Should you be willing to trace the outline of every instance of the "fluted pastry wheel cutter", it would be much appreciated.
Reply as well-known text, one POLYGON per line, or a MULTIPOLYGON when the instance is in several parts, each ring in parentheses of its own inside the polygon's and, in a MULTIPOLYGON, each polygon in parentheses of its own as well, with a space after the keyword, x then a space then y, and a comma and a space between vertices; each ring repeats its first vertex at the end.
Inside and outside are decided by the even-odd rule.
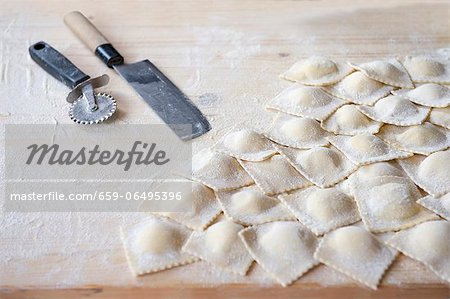
POLYGON ((45 42, 41 41, 29 47, 29 52, 31 57, 35 62, 56 79, 73 90, 66 97, 67 102, 71 103, 69 110, 69 115, 72 120, 80 124, 95 124, 100 123, 110 118, 117 111, 117 105, 116 101, 111 95, 104 93, 95 93, 93 89, 105 86, 109 81, 109 77, 105 74, 95 78, 91 78, 79 69, 69 60, 63 55, 45 42))

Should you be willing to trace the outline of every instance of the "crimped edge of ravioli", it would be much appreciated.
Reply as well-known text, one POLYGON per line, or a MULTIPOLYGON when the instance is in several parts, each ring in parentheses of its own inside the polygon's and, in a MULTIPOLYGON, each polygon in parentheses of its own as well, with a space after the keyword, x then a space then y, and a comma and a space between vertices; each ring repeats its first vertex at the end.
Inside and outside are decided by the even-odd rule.
MULTIPOLYGON (((362 217, 362 221, 366 229, 373 233, 380 233, 395 232, 410 228, 425 222, 440 219, 430 211, 425 210, 419 212, 414 216, 408 219, 416 218, 412 221, 407 222, 395 227, 384 227, 376 226, 368 222, 366 218, 362 217)), ((361 203, 357 202, 358 209, 362 210, 361 203)))
POLYGON ((396 67, 405 74, 405 78, 409 79, 404 81, 406 82, 397 82, 391 81, 387 79, 384 77, 380 77, 376 75, 371 72, 370 73, 359 65, 373 62, 374 61, 370 61, 365 63, 359 64, 355 64, 351 62, 347 63, 353 68, 364 73, 367 77, 371 78, 374 80, 391 86, 405 88, 414 88, 414 84, 409 74, 406 69, 397 58, 392 58, 391 59, 379 60, 380 61, 388 62, 396 67))
POLYGON ((435 107, 433 108, 432 108, 429 114, 428 119, 430 123, 434 124, 447 129, 450 130, 450 107, 445 107, 441 108, 435 107), (436 109, 447 109, 449 110, 449 114, 448 118, 449 118, 447 122, 444 120, 443 122, 441 118, 434 116, 433 110, 435 110, 436 109))
MULTIPOLYGON (((191 223, 181 220, 174 217, 169 216, 162 214, 159 213, 161 212, 154 212, 151 214, 156 214, 157 216, 171 220, 185 226, 190 229, 194 231, 202 231, 213 223, 222 212, 222 210, 219 210, 216 214, 211 217, 212 218, 205 222, 200 226, 198 227, 193 226, 191 223)), ((221 207, 219 202, 218 204, 220 208, 221 207)))
MULTIPOLYGON (((181 266, 196 262, 200 260, 198 257, 191 255, 191 257, 181 261, 170 263, 169 262, 166 266, 153 268, 149 270, 145 271, 135 271, 138 269, 135 269, 132 261, 133 259, 131 256, 125 241, 126 241, 126 233, 123 226, 120 229, 120 236, 125 254, 125 255, 129 269, 132 271, 135 276, 141 276, 147 274, 154 273, 180 266, 181 266)), ((180 226, 182 224, 176 223, 180 226)), ((180 248, 180 253, 184 253, 182 252, 180 248)))
POLYGON ((376 285, 372 285, 363 280, 358 276, 345 270, 341 267, 335 264, 336 263, 325 262, 325 260, 320 258, 316 255, 319 250, 323 245, 321 245, 325 243, 325 239, 321 238, 318 245, 315 253, 314 254, 314 258, 318 260, 325 265, 334 269, 339 272, 343 273, 349 277, 350 277, 356 281, 357 281, 363 285, 368 287, 374 290, 377 290, 379 285, 385 274, 397 257, 399 253, 398 251, 393 249, 386 245, 375 237, 371 232, 367 232, 369 233, 379 242, 387 248, 392 252, 395 251, 392 259, 384 268, 384 270, 378 281, 376 285))
MULTIPOLYGON (((222 208, 224 215, 232 221, 243 226, 250 226, 259 225, 272 222, 279 221, 292 221, 296 220, 295 216, 291 214, 277 217, 269 217, 266 219, 262 221, 246 222, 230 214, 228 209, 221 198, 220 196, 221 195, 216 193, 216 196, 219 203, 222 208)), ((282 207, 282 208, 286 209, 286 213, 291 211, 284 205, 283 205, 281 201, 265 194, 258 188, 258 192, 259 190, 263 196, 269 197, 274 200, 277 201, 277 205, 282 207)), ((232 192, 238 190, 231 190, 229 191, 223 191, 218 193, 227 193, 232 192)), ((252 188, 252 184, 251 186, 243 187, 246 188, 252 188)))
POLYGON ((242 160, 256 162, 263 161, 267 159, 276 154, 276 152, 271 146, 271 141, 261 132, 257 130, 251 129, 247 129, 248 131, 252 131, 257 134, 262 138, 266 139, 267 143, 271 148, 266 150, 261 150, 256 152, 248 153, 238 153, 234 152, 228 148, 223 144, 224 139, 228 134, 244 130, 246 129, 238 130, 235 128, 226 133, 222 137, 212 148, 214 150, 221 153, 226 154, 237 159, 242 160))
MULTIPOLYGON (((396 238, 396 234, 394 234, 394 235, 387 239, 385 243, 394 248, 406 256, 423 264, 426 268, 430 270, 436 275, 440 278, 445 281, 450 282, 450 276, 448 277, 443 277, 441 273, 440 273, 436 270, 427 262, 423 261, 423 259, 415 255, 405 251, 404 249, 397 245, 393 243, 394 238, 396 238)), ((433 220, 436 221, 447 221, 445 220, 433 220)), ((412 227, 408 229, 412 229, 415 227, 412 227)), ((400 233, 404 232, 405 231, 401 231, 400 233)))
MULTIPOLYGON (((339 176, 339 179, 332 180, 332 181, 326 184, 321 184, 313 181, 317 181, 315 180, 311 180, 311 176, 298 168, 297 163, 291 160, 284 152, 283 146, 279 146, 274 144, 273 146, 277 149, 279 153, 285 157, 293 167, 309 181, 315 185, 319 187, 324 188, 331 187, 342 181, 351 174, 356 171, 359 167, 360 166, 355 164, 350 160, 341 152, 337 149, 336 150, 345 157, 344 158, 348 160, 349 163, 353 165, 353 167, 348 169, 342 176, 343 177, 339 176)), ((305 151, 310 149, 299 149, 305 151)), ((329 146, 328 149, 330 149, 329 146)))
POLYGON ((293 169, 297 172, 300 177, 304 182, 290 188, 281 188, 273 192, 272 188, 267 185, 265 181, 261 181, 259 175, 254 174, 261 171, 255 171, 256 167, 253 165, 248 165, 247 162, 252 163, 256 163, 258 162, 244 161, 237 160, 241 165, 247 172, 251 176, 255 183, 261 190, 266 196, 271 196, 291 191, 307 187, 314 184, 308 180, 294 167, 292 165, 286 158, 286 157, 280 154, 293 169))
MULTIPOLYGON (((216 214, 211 214, 208 220, 209 221, 200 221, 201 225, 199 226, 192 225, 192 223, 182 218, 178 218, 177 216, 173 216, 170 214, 168 215, 163 212, 149 212, 150 215, 155 215, 158 217, 170 220, 183 225, 194 231, 201 231, 203 230, 211 224, 222 212, 220 204, 217 200, 215 196, 215 191, 211 189, 205 185, 196 181, 190 181, 193 183, 199 184, 208 189, 213 193, 214 197, 212 200, 214 200, 217 205, 218 210, 216 214)), ((176 212, 172 212, 176 214, 178 213, 176 212)), ((197 217, 200 215, 196 215, 197 217)), ((195 215, 194 217, 191 218, 195 218, 195 215)), ((182 213, 184 212, 179 212, 182 213)))
POLYGON ((321 146, 325 146, 329 144, 328 140, 326 138, 330 133, 322 128, 319 121, 309 118, 296 116, 283 113, 279 111, 274 118, 272 123, 266 132, 261 133, 267 138, 272 141, 272 145, 277 144, 284 146, 300 149, 308 149, 314 147, 321 146), (309 120, 317 123, 318 127, 323 131, 323 136, 316 141, 306 142, 293 140, 289 140, 283 136, 281 136, 274 132, 280 125, 284 118, 291 118, 295 119, 296 118, 309 120))
MULTIPOLYGON (((433 186, 431 186, 427 183, 424 184, 424 181, 419 178, 417 174, 418 169, 423 160, 428 156, 421 158, 418 154, 413 156, 406 159, 398 159, 397 161, 407 175, 415 184, 428 193, 436 197, 439 197, 449 192, 450 192, 450 186, 443 190, 440 190, 443 188, 436 188, 433 186), (418 163, 414 162, 412 163, 407 159, 422 159, 418 163)), ((432 154, 436 153, 442 151, 437 151, 432 154)), ((443 151, 450 151, 448 149, 443 151)))
MULTIPOLYGON (((388 95, 394 90, 394 86, 387 85, 382 82, 373 79, 367 76, 370 79, 379 82, 385 85, 376 91, 373 95, 364 97, 359 99, 352 98, 347 94, 345 94, 339 90, 341 81, 336 83, 335 85, 330 86, 322 87, 323 90, 331 95, 351 103, 361 105, 367 105, 371 106, 376 103, 380 99, 388 95)), ((344 80, 345 78, 341 79, 344 80)))
MULTIPOLYGON (((200 260, 205 262, 214 267, 223 271, 230 273, 239 274, 237 275, 245 276, 249 270, 251 265, 254 261, 253 257, 246 251, 252 259, 249 261, 248 265, 245 265, 245 269, 241 272, 235 271, 234 270, 227 267, 224 267, 215 263, 213 263, 210 259, 205 257, 204 255, 197 252, 191 252, 190 250, 186 249, 186 246, 191 238, 193 237, 194 233, 201 233, 205 234, 206 230, 204 231, 193 231, 185 243, 182 247, 182 251, 194 256, 200 260)), ((237 238, 243 243, 241 239, 239 237, 239 231, 237 234, 237 238)), ((215 222, 216 224, 219 220, 216 217, 215 222)), ((221 221, 225 220, 223 219, 219 221, 221 221)), ((245 247, 245 244, 242 245, 245 247)), ((232 220, 227 220, 230 221, 232 220)))
POLYGON ((421 198, 417 201, 417 203, 438 215, 448 221, 450 221, 450 207, 449 209, 445 209, 442 205, 442 203, 437 205, 436 204, 440 202, 445 200, 450 202, 450 192, 439 197, 435 197, 431 195, 428 195, 421 198), (448 196, 448 198, 443 199, 445 198, 443 197, 448 196))
POLYGON ((329 59, 334 62, 338 69, 338 73, 331 79, 327 79, 307 80, 298 80, 291 77, 287 74, 290 68, 296 63, 302 60, 305 60, 311 57, 307 57, 294 62, 286 71, 279 75, 280 78, 291 82, 295 82, 300 83, 304 85, 311 86, 324 86, 333 84, 341 80, 350 73, 354 71, 352 67, 350 67, 345 63, 339 62, 329 59))
MULTIPOLYGON (((366 207, 365 203, 367 199, 359 200, 356 195, 354 198, 360 215, 365 228, 370 232, 374 233, 378 233, 393 232, 409 228, 419 224, 425 222, 438 219, 438 217, 432 212, 425 209, 420 205, 417 202, 418 199, 411 201, 421 207, 421 211, 419 211, 414 215, 406 219, 401 221, 397 221, 398 225, 396 226, 393 225, 389 226, 378 224, 377 217, 371 216, 368 218, 363 216, 371 213, 364 212, 370 210, 366 207), (370 220, 369 221, 370 217, 375 218, 375 221, 370 220)), ((398 179, 406 179, 408 178, 394 176, 384 175, 375 178, 385 178, 392 177, 398 179)), ((413 181, 410 183, 414 185, 413 181)), ((418 192, 417 195, 421 195, 418 192)))
MULTIPOLYGON (((313 264, 306 268, 294 278, 289 281, 286 282, 281 280, 278 276, 266 267, 265 263, 263 263, 257 258, 255 253, 251 247, 247 243, 243 234, 251 230, 255 230, 254 226, 250 226, 246 228, 245 228, 239 232, 239 236, 242 240, 244 244, 249 253, 252 257, 257 263, 259 265, 276 281, 282 285, 284 287, 286 287, 290 285, 299 279, 305 274, 312 269, 320 264, 321 263, 317 260, 313 264)), ((317 240, 316 248, 319 241, 319 240, 317 240)))
POLYGON ((189 180, 197 182, 202 184, 206 186, 215 191, 220 191, 237 189, 243 187, 250 185, 254 183, 253 179, 250 176, 241 166, 236 158, 220 152, 215 151, 211 148, 205 148, 197 153, 196 155, 200 153, 200 152, 204 150, 208 150, 224 156, 235 161, 238 167, 237 172, 238 170, 241 177, 237 180, 242 182, 238 184, 231 184, 226 187, 218 187, 219 184, 215 184, 218 182, 222 182, 227 180, 221 180, 224 178, 219 179, 213 178, 213 180, 205 179, 204 171, 189 174, 181 173, 177 172, 176 175, 180 176, 189 180), (215 182, 213 185, 212 181, 215 182))
POLYGON ((435 108, 444 108, 449 106, 449 103, 432 103, 429 101, 424 101, 416 97, 411 97, 410 92, 415 89, 401 89, 397 90, 393 90, 391 93, 394 95, 399 96, 408 100, 416 104, 417 104, 428 107, 435 108))
POLYGON ((430 113, 431 109, 431 107, 419 106, 413 103, 415 105, 416 105, 419 111, 422 111, 422 113, 417 113, 416 118, 412 121, 409 122, 405 121, 399 121, 389 118, 390 119, 386 118, 379 117, 378 113, 373 112, 374 107, 364 106, 357 106, 357 109, 371 119, 379 122, 384 123, 400 126, 407 126, 418 125, 424 122, 427 118, 430 113))
MULTIPOLYGON (((358 208, 355 202, 355 211, 357 215, 352 215, 355 217, 350 218, 343 222, 336 224, 335 220, 333 226, 325 228, 323 225, 317 225, 319 221, 315 222, 310 218, 312 218, 309 214, 299 209, 295 209, 291 204, 287 202, 286 198, 292 194, 287 194, 285 195, 279 195, 278 197, 280 200, 290 211, 296 218, 296 219, 310 230, 317 236, 320 236, 325 234, 340 227, 347 226, 355 223, 361 220, 358 208), (300 216, 302 217, 298 217, 297 214, 300 216)), ((350 198, 350 196, 338 188, 339 192, 340 191, 350 198)), ((301 191, 306 191, 306 188, 301 191)))
POLYGON ((427 124, 430 124, 437 127, 435 128, 440 131, 446 136, 446 141, 444 145, 440 147, 436 147, 432 148, 431 146, 426 150, 422 147, 423 149, 404 146, 401 142, 397 141, 394 137, 402 133, 398 131, 406 130, 407 127, 399 127, 392 125, 384 125, 378 133, 377 136, 390 145, 395 148, 402 151, 418 154, 425 155, 429 155, 434 152, 443 150, 447 149, 450 145, 450 133, 443 128, 428 122, 425 122, 421 124, 415 126, 423 126, 427 124))
POLYGON ((358 158, 352 154, 352 148, 347 146, 347 140, 342 141, 338 139, 346 138, 348 139, 358 135, 351 136, 341 135, 327 137, 327 140, 351 161, 359 166, 366 165, 378 162, 383 162, 392 160, 405 158, 413 156, 413 153, 402 151, 397 149, 384 141, 376 135, 372 134, 359 134, 362 135, 371 135, 376 137, 386 144, 389 147, 390 153, 376 156, 370 158, 362 159, 358 158))
MULTIPOLYGON (((383 123, 380 122, 372 119, 368 117, 360 111, 355 107, 359 113, 363 114, 366 117, 372 122, 368 127, 359 129, 357 130, 345 130, 339 129, 335 130, 331 128, 331 122, 337 122, 333 119, 335 118, 335 113, 341 108, 345 106, 345 105, 340 107, 335 111, 326 119, 322 121, 321 122, 321 127, 328 132, 340 135, 351 135, 349 136, 357 135, 363 133, 369 133, 374 134, 378 133, 383 124, 383 123)), ((358 105, 354 105, 352 106, 356 106, 358 105)))
POLYGON ((445 59, 431 55, 409 55, 404 57, 400 60, 400 61, 404 67, 408 72, 409 73, 408 69, 405 65, 406 58, 407 59, 411 59, 409 58, 417 57, 430 58, 444 65, 445 70, 444 74, 443 74, 439 76, 430 76, 414 77, 410 74, 411 80, 415 83, 427 83, 446 84, 450 84, 450 66, 448 66, 448 62, 446 63, 445 59))
POLYGON ((311 88, 315 88, 321 93, 323 97, 328 97, 329 102, 325 105, 316 107, 306 107, 300 108, 292 106, 292 107, 285 106, 282 104, 284 95, 295 88, 302 88, 302 86, 291 86, 280 93, 266 104, 265 108, 277 111, 296 116, 313 119, 319 121, 325 120, 327 118, 340 107, 348 103, 342 99, 330 94, 323 90, 323 88, 311 86, 305 86, 311 88))

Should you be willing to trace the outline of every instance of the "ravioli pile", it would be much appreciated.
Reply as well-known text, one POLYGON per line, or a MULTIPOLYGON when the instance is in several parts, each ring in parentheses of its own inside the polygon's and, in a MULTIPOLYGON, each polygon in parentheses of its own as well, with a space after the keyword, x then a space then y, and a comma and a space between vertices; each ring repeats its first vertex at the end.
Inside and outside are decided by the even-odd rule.
POLYGON ((338 63, 323 57, 312 57, 298 61, 280 77, 295 83, 266 104, 268 111, 276 112, 273 123, 264 131, 246 129, 231 131, 213 147, 203 150, 193 157, 193 173, 187 177, 193 180, 193 211, 188 213, 161 213, 149 216, 149 221, 121 230, 130 267, 138 275, 153 272, 201 260, 225 271, 245 275, 254 261, 283 286, 289 285, 315 266, 324 264, 375 290, 399 252, 422 263, 444 281, 450 282, 450 134, 450 74, 450 58, 434 54, 360 63, 338 63))

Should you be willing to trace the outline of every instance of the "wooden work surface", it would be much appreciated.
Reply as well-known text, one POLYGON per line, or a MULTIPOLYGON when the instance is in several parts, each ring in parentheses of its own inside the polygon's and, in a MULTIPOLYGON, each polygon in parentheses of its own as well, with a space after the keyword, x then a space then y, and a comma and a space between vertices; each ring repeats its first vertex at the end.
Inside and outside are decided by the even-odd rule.
MULTIPOLYGON (((68 90, 45 73, 28 58, 27 47, 36 41, 45 40, 67 56, 88 74, 97 75, 106 72, 113 78, 106 90, 118 99, 120 113, 116 119, 118 123, 158 123, 157 117, 113 71, 109 70, 75 38, 62 22, 64 14, 72 10, 80 10, 96 24, 129 62, 149 58, 165 72, 199 107, 211 121, 214 130, 192 143, 195 150, 212 144, 220 136, 236 124, 261 128, 267 125, 271 118, 262 105, 288 84, 277 76, 299 58, 317 53, 340 60, 357 62, 371 59, 426 52, 449 46, 449 4, 444 1, 176 1, 63 1, 34 0, 30 1, 0 1, 0 123, 70 123, 64 98, 68 90)), ((306 298, 334 298, 338 295, 348 298, 396 297, 415 298, 447 298, 450 289, 430 271, 417 262, 402 256, 391 267, 383 280, 380 290, 375 292, 359 286, 345 276, 321 265, 311 271, 289 288, 280 288, 257 264, 252 267, 247 277, 225 274, 201 262, 135 279, 128 268, 118 235, 119 226, 139 221, 144 216, 135 214, 89 213, 22 214, 2 212, 0 217, 0 298, 128 298, 136 298, 151 294, 155 298, 227 297, 290 298, 301 295, 306 298)))

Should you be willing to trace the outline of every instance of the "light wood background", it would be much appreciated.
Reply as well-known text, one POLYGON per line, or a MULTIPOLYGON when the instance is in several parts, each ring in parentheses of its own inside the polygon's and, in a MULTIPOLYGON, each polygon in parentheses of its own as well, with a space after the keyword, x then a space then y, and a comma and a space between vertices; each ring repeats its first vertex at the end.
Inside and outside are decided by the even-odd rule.
MULTIPOLYGON (((57 1, 35 0, 31 1, 0 1, 0 123, 70 123, 64 98, 68 90, 37 67, 28 56, 27 49, 30 44, 43 39, 58 49, 89 74, 96 75, 107 72, 113 80, 106 89, 118 99, 120 113, 115 121, 119 123, 155 123, 160 122, 154 114, 115 73, 105 67, 63 24, 63 15, 72 10, 80 10, 92 20, 129 62, 147 58, 160 67, 199 107, 211 121, 214 131, 194 141, 194 150, 210 145, 234 125, 253 126, 262 129, 270 121, 271 115, 263 109, 263 104, 289 84, 278 79, 278 75, 299 58, 315 54, 325 55, 340 60, 357 62, 371 59, 426 52, 449 46, 449 1, 289 1, 282 0, 242 1, 57 1)), ((202 262, 134 279, 128 269, 118 235, 118 227, 139 221, 143 216, 135 214, 11 213, 0 210, 0 298, 135 298, 151 295, 155 298, 231 297, 291 298, 298 295, 307 298, 335 298, 338 294, 350 298, 447 298, 450 288, 420 264, 402 255, 388 271, 379 291, 375 292, 359 286, 345 276, 323 266, 315 268, 290 287, 281 289, 258 265, 252 266, 248 278, 225 274, 202 262)))

